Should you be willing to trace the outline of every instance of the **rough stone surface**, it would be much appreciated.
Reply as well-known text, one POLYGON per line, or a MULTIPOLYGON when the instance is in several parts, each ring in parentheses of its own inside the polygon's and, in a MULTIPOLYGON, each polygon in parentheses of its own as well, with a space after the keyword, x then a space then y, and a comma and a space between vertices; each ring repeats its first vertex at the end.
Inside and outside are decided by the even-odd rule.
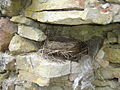
POLYGON ((95 58, 95 59, 99 64, 100 66, 105 68, 109 66, 109 62, 108 61, 104 59, 105 55, 105 52, 101 49, 100 49, 95 58))
POLYGON ((106 0, 107 2, 116 3, 120 4, 120 0, 106 0))
POLYGON ((19 71, 19 74, 18 79, 21 80, 32 82, 38 84, 40 86, 48 86, 49 84, 49 80, 51 79, 45 78, 44 78, 36 74, 24 71, 19 71), (26 76, 27 76, 27 77, 26 78, 26 76))
POLYGON ((112 45, 115 47, 110 47, 106 48, 108 47, 104 48, 104 50, 106 54, 106 58, 105 59, 113 63, 120 63, 120 47, 119 49, 120 45, 119 44, 117 45, 112 45))
POLYGON ((39 49, 39 47, 37 46, 39 46, 37 42, 32 41, 21 37, 19 35, 15 35, 12 39, 9 45, 9 49, 11 53, 16 54, 28 52, 35 51, 39 49))
POLYGON ((120 78, 120 68, 109 67, 107 68, 101 68, 97 70, 96 76, 97 78, 102 80, 107 79, 109 79, 120 78))
POLYGON ((3 81, 9 77, 9 73, 7 71, 6 73, 0 74, 0 85, 1 85, 3 81))
POLYGON ((47 37, 41 30, 36 28, 22 25, 19 25, 18 28, 18 34, 23 37, 33 40, 38 41, 44 41, 47 37))
POLYGON ((16 60, 17 60, 16 65, 17 63, 17 69, 23 70, 25 71, 32 72, 36 74, 41 76, 42 77, 50 78, 64 76, 62 75, 67 75, 71 73, 71 72, 76 73, 78 73, 75 71, 75 67, 74 69, 70 68, 73 67, 79 66, 79 64, 74 62, 72 63, 69 61, 64 61, 66 62, 62 61, 57 61, 59 60, 53 61, 48 59, 44 59, 42 56, 42 54, 35 53, 31 53, 31 54, 20 56, 18 56, 16 60), (24 64, 25 62, 26 64, 26 65, 24 64))
POLYGON ((28 17, 32 18, 41 22, 51 23, 58 24, 64 24, 71 25, 86 24, 94 23, 101 24, 107 24, 111 22, 112 21, 112 17, 113 17, 112 13, 108 12, 109 13, 100 13, 99 9, 95 8, 96 9, 92 8, 87 8, 83 11, 76 11, 78 10, 70 11, 51 11, 37 12, 27 11, 26 10, 25 15, 28 17))
POLYGON ((108 32, 107 34, 108 42, 112 44, 113 43, 117 43, 117 35, 116 34, 112 32, 108 32))
MULTIPOLYGON (((53 0, 35 0, 32 2, 32 6, 31 4, 27 9, 27 10, 34 11, 50 10, 63 9, 82 9, 85 7, 85 3, 86 5, 88 1, 89 3, 91 0, 87 0, 87 1, 85 0, 63 0, 59 1, 53 0), (85 1, 87 2, 86 3, 85 2, 85 1)), ((96 0, 93 1, 94 2, 96 0)))
POLYGON ((66 24, 70 25, 68 24, 72 25, 83 24, 88 24, 92 22, 89 21, 85 21, 80 18, 84 17, 84 12, 82 11, 49 11, 39 12, 35 12, 35 13, 30 11, 26 11, 25 14, 26 17, 28 17, 32 18, 41 22, 49 23, 58 24, 66 24))
POLYGON ((17 32, 17 25, 13 23, 8 19, 10 18, 5 18, 1 17, 0 22, 0 26, 1 30, 8 33, 13 34, 17 32))
POLYGON ((100 25, 102 26, 94 25, 85 25, 71 26, 63 26, 57 25, 53 26, 51 25, 47 25, 46 29, 43 30, 46 31, 48 37, 61 36, 65 36, 69 37, 69 36, 80 40, 85 41, 89 40, 93 37, 97 36, 101 36, 102 37, 103 36, 103 32, 105 32, 111 30, 111 28, 115 30, 118 29, 119 31, 119 27, 120 25, 118 24, 112 24, 108 25, 100 25))
POLYGON ((51 90, 63 90, 63 88, 56 86, 52 87, 51 86, 51 90))
POLYGON ((8 49, 8 44, 9 46, 10 41, 12 38, 12 36, 8 33, 1 31, 0 32, 0 38, 1 36, 0 41, 0 51, 6 51, 4 50, 8 49))
POLYGON ((0 41, 0 51, 4 51, 4 50, 8 49, 8 45, 9 45, 11 38, 12 40, 13 35, 17 30, 17 26, 11 22, 10 23, 9 19, 2 18, 1 20, 0 18, 0 38, 1 36, 0 41))
MULTIPOLYGON (((118 0, 1 0, 0 3, 0 51, 1 49, 0 56, 0 90, 74 90, 119 90, 120 88, 120 53, 119 54, 120 46, 120 1, 118 0), (76 42, 79 40, 86 44, 83 45, 79 44, 77 49, 76 44, 68 43, 66 39, 60 38, 63 37, 75 38, 76 42), (79 53, 83 50, 83 46, 87 46, 87 56, 85 52, 82 57, 80 57, 81 53, 79 53), (60 43, 48 43, 54 36, 56 39, 52 40, 60 43), (8 21, 10 20, 2 17, 9 17, 12 22, 8 21), (74 52, 73 54, 66 52, 74 52), (18 14, 20 16, 13 16, 18 14), (82 50, 78 51, 81 47, 82 50), (82 25, 84 24, 90 24, 88 25, 82 25), (58 40, 56 37, 60 37, 58 40), (9 44, 9 50, 7 49, 9 44), (73 58, 76 56, 78 58, 73 58), (46 44, 48 45, 46 48, 46 44), (71 56, 72 58, 68 58, 71 56), (15 24, 11 23, 14 22, 15 24)), ((69 40, 72 41, 72 39, 69 40)))
POLYGON ((26 1, 28 1, 29 4, 30 0, 14 0, 15 1, 11 0, 1 0, 0 3, 0 9, 2 14, 8 16, 18 15, 20 12, 25 6, 27 4, 26 1))
MULTIPOLYGON (((107 86, 105 87, 97 87, 96 90, 117 90, 117 89, 109 88, 111 87, 107 86)), ((118 89, 118 90, 119 90, 120 89, 118 89)))
POLYGON ((31 19, 28 18, 23 16, 14 16, 9 20, 16 23, 18 23, 28 25, 28 26, 39 27, 39 24, 31 19))
POLYGON ((114 89, 119 86, 119 82, 114 81, 110 80, 106 80, 102 81, 100 80, 97 80, 93 81, 93 84, 98 87, 102 87, 109 86, 110 88, 114 88, 114 89))
MULTIPOLYGON (((46 7, 50 5, 45 6, 44 11, 43 9, 39 9, 42 7, 40 3, 36 3, 36 0, 35 0, 30 7, 27 8, 25 12, 25 16, 39 21, 42 22, 56 24, 62 24, 71 25, 88 24, 104 24, 102 25, 107 24, 114 22, 119 22, 120 20, 120 11, 119 13, 120 6, 115 4, 111 4, 111 5, 107 3, 103 4, 100 4, 102 3, 97 1, 97 0, 92 2, 92 4, 89 3, 87 7, 83 10, 79 10, 75 9, 73 11, 70 7, 69 10, 61 10, 61 8, 57 8, 57 7, 52 6, 50 7, 52 8, 46 7), (38 7, 35 7, 36 6, 38 7), (42 12, 39 12, 40 11, 42 12)), ((49 0, 48 3, 52 2, 53 1, 49 0)), ((84 0, 80 0, 78 1, 83 1, 84 3, 84 0)), ((66 1, 68 0, 64 0, 62 1, 66 1)), ((89 1, 91 2, 93 0, 89 1)), ((85 2, 87 2, 86 0, 85 2)), ((43 4, 45 4, 44 2, 43 4)), ((77 0, 76 1, 77 3, 77 0)))
POLYGON ((6 70, 15 70, 15 63, 14 65, 15 61, 14 63, 15 58, 16 57, 12 56, 8 53, 1 53, 0 51, 0 72, 4 72, 6 70))
POLYGON ((20 86, 16 85, 18 86, 15 86, 15 90, 26 90, 24 87, 20 86))

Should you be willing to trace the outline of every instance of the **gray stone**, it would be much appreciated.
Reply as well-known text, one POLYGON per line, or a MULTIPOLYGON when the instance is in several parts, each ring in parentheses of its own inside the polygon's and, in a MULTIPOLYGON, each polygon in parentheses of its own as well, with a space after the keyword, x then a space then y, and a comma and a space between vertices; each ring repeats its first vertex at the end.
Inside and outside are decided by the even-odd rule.
POLYGON ((52 86, 50 90, 62 90, 64 89, 58 86, 53 86, 53 88, 52 86))
MULTIPOLYGON (((102 47, 97 54, 95 58, 95 59, 100 66, 101 67, 104 67, 105 68, 109 66, 109 61, 108 61, 104 59, 105 55, 105 53, 102 49, 102 47)), ((98 65, 95 67, 99 67, 98 65)))
POLYGON ((120 68, 108 67, 106 68, 99 68, 96 72, 96 76, 97 78, 102 80, 107 79, 109 79, 120 78, 120 68))
POLYGON ((7 71, 6 73, 0 74, 0 83, 1 85, 3 81, 9 77, 9 73, 7 71))
POLYGON ((119 85, 120 84, 116 81, 108 80, 102 80, 104 81, 99 80, 95 80, 94 82, 93 80, 93 85, 95 85, 97 87, 102 87, 109 86, 110 88, 114 88, 114 89, 118 87, 119 85))
POLYGON ((105 32, 109 30, 111 30, 111 28, 115 30, 118 29, 119 29, 119 24, 111 24, 107 25, 99 25, 101 26, 97 25, 86 25, 72 26, 65 26, 57 25, 53 26, 51 25, 47 25, 46 29, 43 30, 46 31, 48 36, 48 37, 61 36, 65 36, 70 37, 68 36, 84 41, 89 40, 93 37, 97 36, 101 36, 102 37, 103 36, 103 32, 105 32))
POLYGON ((15 59, 16 58, 12 56, 8 53, 4 53, 0 52, 0 72, 4 72, 6 70, 15 70, 15 64, 11 62, 14 62, 15 59))
POLYGON ((47 37, 41 30, 33 27, 21 25, 19 25, 18 28, 18 34, 23 37, 33 40, 38 41, 44 41, 47 37))
POLYGON ((113 32, 108 32, 107 34, 107 38, 109 43, 117 43, 117 37, 115 33, 113 32))
POLYGON ((118 42, 120 45, 120 35, 118 35, 118 42))
POLYGON ((18 86, 15 86, 15 90, 26 90, 24 87, 20 86, 16 85, 18 86))
POLYGON ((113 89, 107 86, 105 87, 98 87, 94 90, 116 90, 118 89, 113 89))
POLYGON ((39 49, 39 47, 37 46, 39 46, 37 42, 32 41, 21 37, 19 35, 15 35, 12 39, 9 45, 9 49, 11 53, 16 54, 28 52, 35 51, 39 49))
POLYGON ((89 52, 88 50, 90 56, 95 57, 98 52, 102 46, 103 42, 103 38, 98 36, 93 36, 90 40, 86 41, 87 44, 89 48, 89 52))
POLYGON ((78 74, 70 74, 69 79, 71 81, 73 81, 77 78, 78 74))

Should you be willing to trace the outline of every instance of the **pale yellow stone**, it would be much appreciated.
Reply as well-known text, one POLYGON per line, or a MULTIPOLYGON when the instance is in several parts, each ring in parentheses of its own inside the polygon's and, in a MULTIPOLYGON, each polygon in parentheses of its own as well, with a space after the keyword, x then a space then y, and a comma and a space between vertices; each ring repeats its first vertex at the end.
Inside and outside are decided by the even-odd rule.
POLYGON ((18 79, 21 80, 32 82, 38 84, 40 86, 48 86, 49 84, 49 79, 48 78, 44 78, 34 73, 23 71, 19 71, 18 79))
POLYGON ((70 74, 71 73, 77 73, 75 69, 76 69, 75 67, 79 68, 79 66, 80 68, 79 63, 73 62, 75 63, 71 63, 69 60, 64 62, 64 60, 63 62, 61 58, 61 62, 59 59, 59 62, 56 58, 54 61, 51 59, 44 58, 42 55, 44 54, 41 53, 30 53, 26 55, 20 55, 16 57, 16 68, 22 70, 33 73, 36 73, 36 75, 40 75, 41 77, 50 78, 59 77, 70 74), (73 70, 72 68, 73 66, 73 70))
POLYGON ((14 54, 16 54, 28 52, 35 51, 39 49, 38 44, 36 42, 23 38, 18 35, 15 35, 12 39, 9 45, 9 49, 11 53, 12 52, 14 54))
POLYGON ((19 25, 18 28, 18 34, 23 37, 33 40, 38 41, 44 41, 47 37, 41 30, 33 27, 23 25, 19 25))
POLYGON ((14 16, 9 20, 16 23, 18 23, 23 24, 35 27, 39 27, 39 24, 34 21, 33 20, 23 16, 14 16))

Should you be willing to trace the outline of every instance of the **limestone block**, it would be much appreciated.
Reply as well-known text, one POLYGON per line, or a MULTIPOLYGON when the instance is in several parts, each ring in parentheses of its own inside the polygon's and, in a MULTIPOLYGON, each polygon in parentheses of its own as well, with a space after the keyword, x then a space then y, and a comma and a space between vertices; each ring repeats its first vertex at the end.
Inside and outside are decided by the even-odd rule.
MULTIPOLYGON (((33 73, 37 74, 35 75, 41 75, 39 76, 47 78, 60 77, 66 75, 67 75, 73 72, 73 70, 75 71, 74 69, 71 68, 77 66, 80 66, 76 64, 80 64, 78 63, 72 63, 69 61, 58 61, 57 59, 53 61, 52 59, 48 59, 43 57, 42 54, 43 53, 30 53, 32 54, 25 55, 21 55, 17 56, 16 60, 17 68, 18 69, 26 71, 33 73)), ((74 72, 76 73, 78 72, 74 72)))
POLYGON ((47 11, 39 12, 25 11, 25 16, 28 17, 29 17, 38 21, 43 22, 57 24, 61 24, 72 25, 87 24, 95 23, 96 24, 108 24, 112 22, 113 18, 113 14, 110 12, 105 13, 99 12, 101 11, 97 8, 86 8, 85 10, 81 11, 77 10, 63 11, 47 11))
POLYGON ((28 52, 35 51, 39 49, 38 43, 35 42, 21 37, 19 35, 15 35, 12 39, 9 45, 9 49, 11 53, 16 54, 28 52))
POLYGON ((28 18, 23 16, 14 16, 9 20, 13 22, 22 24, 27 25, 38 28, 39 26, 39 24, 31 19, 28 18))
POLYGON ((87 24, 91 23, 91 21, 87 21, 86 19, 86 21, 82 20, 82 17, 84 17, 84 11, 79 11, 74 10, 70 11, 51 11, 37 12, 26 11, 25 14, 26 17, 29 17, 38 21, 43 22, 55 24, 61 24, 74 25, 83 24, 87 24))
POLYGON ((61 1, 57 0, 58 1, 54 0, 34 0, 31 5, 27 8, 27 10, 34 11, 50 10, 67 9, 83 9, 85 6, 85 1, 87 0, 59 0, 61 1))
POLYGON ((21 25, 19 25, 18 28, 18 34, 23 37, 33 40, 38 41, 44 41, 45 40, 47 36, 39 29, 32 27, 21 25))

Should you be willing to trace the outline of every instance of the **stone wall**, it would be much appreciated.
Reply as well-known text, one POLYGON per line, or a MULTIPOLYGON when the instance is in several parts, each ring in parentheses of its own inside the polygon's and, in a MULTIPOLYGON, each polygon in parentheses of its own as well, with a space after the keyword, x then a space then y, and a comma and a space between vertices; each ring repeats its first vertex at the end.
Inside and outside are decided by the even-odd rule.
POLYGON ((120 90, 120 23, 120 1, 118 0, 1 0, 0 3, 0 90, 120 90))

